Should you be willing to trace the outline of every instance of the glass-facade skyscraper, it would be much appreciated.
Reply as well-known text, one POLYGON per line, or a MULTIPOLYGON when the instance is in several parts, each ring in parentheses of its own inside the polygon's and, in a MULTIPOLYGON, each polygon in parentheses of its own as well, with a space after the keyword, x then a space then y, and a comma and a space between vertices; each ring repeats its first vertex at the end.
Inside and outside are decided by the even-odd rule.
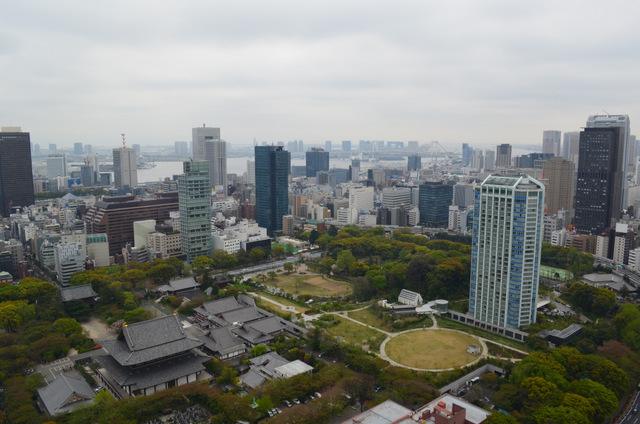
POLYGON ((311 150, 306 152, 306 177, 316 177, 316 174, 321 171, 329 171, 329 152, 324 150, 320 148, 312 148, 311 150))
POLYGON ((419 186, 419 201, 420 221, 428 226, 435 227, 443 227, 448 224, 449 212, 449 207, 452 203, 453 195, 453 186, 443 182, 426 182, 419 186))
POLYGON ((469 314, 479 321, 505 328, 516 328, 536 323, 536 314, 541 247, 543 237, 544 185, 531 177, 513 177, 489 176, 475 189, 470 279, 469 314))
POLYGON ((5 217, 9 216, 12 207, 29 206, 34 204, 34 188, 32 170, 30 136, 29 132, 22 132, 21 127, 2 127, 0 134, 0 214, 5 217))
POLYGON ((624 153, 625 147, 624 138, 620 127, 608 128, 585 128, 580 134, 579 157, 575 198, 575 221, 576 233, 597 235, 612 226, 612 219, 618 219, 623 206, 623 195, 625 180, 625 160, 624 153))
POLYGON ((209 171, 209 161, 184 161, 183 166, 183 174, 178 177, 178 191, 180 218, 181 245, 189 263, 196 257, 202 255, 209 256, 212 251, 211 220, 210 186, 209 171))
POLYGON ((282 217, 288 214, 288 178, 290 166, 290 153, 281 146, 255 146, 256 211, 256 220, 259 226, 267 228, 268 232, 282 231, 282 217))

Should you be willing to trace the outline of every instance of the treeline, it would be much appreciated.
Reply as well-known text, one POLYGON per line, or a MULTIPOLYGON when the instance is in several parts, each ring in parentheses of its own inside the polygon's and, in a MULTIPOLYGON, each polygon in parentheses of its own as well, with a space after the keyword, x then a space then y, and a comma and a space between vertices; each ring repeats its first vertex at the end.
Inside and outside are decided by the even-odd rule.
POLYGON ((400 291, 405 288, 419 293, 428 298, 444 297, 454 299, 466 296, 468 292, 470 262, 469 258, 470 246, 446 240, 430 240, 426 237, 409 233, 407 229, 395 231, 391 238, 385 237, 385 230, 381 227, 365 230, 352 226, 345 226, 334 238, 322 232, 318 240, 326 240, 327 257, 315 263, 315 269, 321 272, 351 279, 355 298, 360 301, 365 301, 377 296, 396 298, 400 291))
MULTIPOLYGON (((534 352, 515 365, 507 381, 503 381, 493 399, 496 406, 511 413, 509 421, 542 424, 551 422, 582 423, 600 422, 607 418, 617 409, 618 403, 629 387, 629 380, 625 372, 611 361, 595 354, 583 355, 576 348, 562 347, 546 352, 534 352)), ((490 422, 497 421, 495 416, 490 422)))
POLYGON ((569 270, 575 275, 583 275, 594 271, 594 257, 590 254, 581 252, 574 248, 552 245, 547 242, 543 242, 541 254, 541 264, 544 265, 569 270))
POLYGON ((78 322, 67 315, 55 288, 51 283, 32 278, 20 280, 18 286, 5 283, 0 284, 0 326, 7 332, 0 334, 0 384, 4 390, 3 408, 10 423, 35 423, 43 421, 45 417, 41 417, 34 405, 38 387, 43 386, 42 375, 28 371, 37 364, 54 360, 65 356, 72 347, 82 352, 94 347, 94 342, 83 335, 82 328, 78 322))

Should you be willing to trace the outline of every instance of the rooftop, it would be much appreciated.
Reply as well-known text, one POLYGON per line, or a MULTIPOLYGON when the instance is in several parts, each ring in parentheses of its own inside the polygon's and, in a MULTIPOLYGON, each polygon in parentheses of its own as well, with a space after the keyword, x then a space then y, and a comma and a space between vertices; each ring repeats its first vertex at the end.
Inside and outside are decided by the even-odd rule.
POLYGON ((170 315, 129 325, 124 325, 118 339, 102 341, 103 346, 116 361, 124 366, 139 365, 186 352, 204 343, 185 333, 176 315, 170 315))

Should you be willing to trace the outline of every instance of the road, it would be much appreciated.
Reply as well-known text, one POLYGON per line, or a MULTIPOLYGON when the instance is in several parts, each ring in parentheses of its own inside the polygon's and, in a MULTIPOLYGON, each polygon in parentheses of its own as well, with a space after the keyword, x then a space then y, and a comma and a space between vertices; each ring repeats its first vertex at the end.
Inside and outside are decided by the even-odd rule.
POLYGON ((640 397, 640 392, 635 392, 631 399, 628 407, 618 419, 617 424, 638 424, 640 416, 637 411, 640 409, 640 402, 639 395, 640 397))

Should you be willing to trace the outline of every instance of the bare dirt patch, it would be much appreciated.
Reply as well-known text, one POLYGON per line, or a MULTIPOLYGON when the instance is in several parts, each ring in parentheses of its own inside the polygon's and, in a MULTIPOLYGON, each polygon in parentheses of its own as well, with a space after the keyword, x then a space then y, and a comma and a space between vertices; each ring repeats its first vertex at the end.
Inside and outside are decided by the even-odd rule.
POLYGON ((92 317, 88 322, 81 323, 83 329, 89 333, 89 337, 95 341, 99 341, 113 339, 117 336, 117 332, 110 327, 105 323, 96 317, 92 317))

